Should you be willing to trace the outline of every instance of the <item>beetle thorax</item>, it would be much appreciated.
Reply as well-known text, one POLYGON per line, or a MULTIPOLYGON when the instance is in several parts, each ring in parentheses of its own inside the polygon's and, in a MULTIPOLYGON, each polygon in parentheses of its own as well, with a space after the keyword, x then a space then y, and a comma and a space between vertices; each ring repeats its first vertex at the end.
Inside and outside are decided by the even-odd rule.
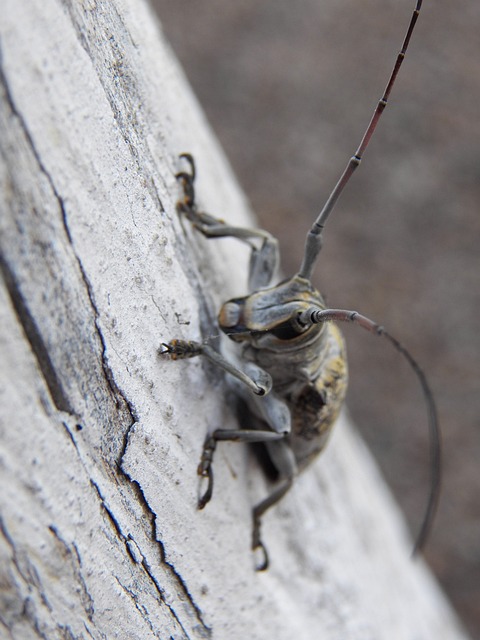
POLYGON ((300 314, 313 305, 320 308, 325 308, 325 303, 321 295, 308 280, 296 276, 271 288, 260 290, 248 296, 230 300, 223 305, 219 315, 219 325, 223 332, 233 340, 244 344, 245 356, 269 372, 275 382, 281 385, 288 385, 291 381, 314 380, 322 363, 322 354, 329 339, 329 326, 322 324, 304 326, 300 321, 300 314))

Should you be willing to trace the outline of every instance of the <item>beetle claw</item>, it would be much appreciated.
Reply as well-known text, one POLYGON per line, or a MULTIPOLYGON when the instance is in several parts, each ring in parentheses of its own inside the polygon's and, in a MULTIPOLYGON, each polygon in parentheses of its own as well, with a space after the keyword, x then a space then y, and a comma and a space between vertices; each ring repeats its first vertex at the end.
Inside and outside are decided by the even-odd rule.
POLYGON ((267 570, 269 566, 269 558, 267 550, 264 544, 261 540, 257 540, 255 545, 252 543, 252 550, 256 553, 261 554, 262 558, 261 562, 255 567, 256 572, 261 572, 267 570))
POLYGON ((269 565, 269 556, 266 547, 261 539, 260 534, 261 522, 259 517, 254 517, 252 537, 252 550, 256 555, 260 555, 262 557, 261 562, 257 564, 256 569, 258 572, 267 570, 269 565))
POLYGON ((199 474, 203 478, 207 478, 207 488, 203 494, 198 501, 198 509, 202 510, 211 499, 213 491, 213 470, 211 466, 207 466, 209 467, 201 472, 199 468, 199 474))

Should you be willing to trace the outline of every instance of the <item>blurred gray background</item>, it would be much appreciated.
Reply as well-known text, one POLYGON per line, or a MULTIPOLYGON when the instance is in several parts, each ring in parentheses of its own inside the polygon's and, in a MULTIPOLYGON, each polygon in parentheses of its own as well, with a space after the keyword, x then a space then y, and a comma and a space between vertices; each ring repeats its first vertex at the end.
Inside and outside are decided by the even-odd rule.
MULTIPOLYGON (((480 365, 480 5, 477 0, 426 0, 404 66, 372 143, 327 226, 324 246, 314 281, 332 306, 355 309, 382 323, 412 351, 427 372, 437 398, 444 441, 444 486, 436 526, 425 556, 474 637, 480 638, 480 365)), ((153 0, 165 30, 259 218, 260 224, 280 239, 284 273, 289 275, 299 269, 305 234, 358 143, 386 83, 413 9, 414 0, 242 0, 153 0)), ((353 326, 346 329, 352 375, 347 406, 378 460, 413 529, 417 532, 428 489, 426 410, 414 376, 390 347, 353 326)), ((228 218, 228 212, 211 212, 228 218)))

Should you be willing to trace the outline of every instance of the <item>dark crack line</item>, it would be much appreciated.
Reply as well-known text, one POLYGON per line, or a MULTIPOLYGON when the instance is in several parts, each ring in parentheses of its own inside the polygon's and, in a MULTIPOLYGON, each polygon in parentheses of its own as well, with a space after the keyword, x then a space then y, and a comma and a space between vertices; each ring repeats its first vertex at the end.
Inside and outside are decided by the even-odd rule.
MULTIPOLYGON (((0 41, 0 82, 4 88, 7 102, 13 115, 17 118, 27 140, 30 148, 38 165, 40 170, 44 175, 48 182, 55 197, 60 205, 60 209, 63 215, 65 210, 62 199, 56 189, 50 174, 46 168, 37 150, 32 136, 25 120, 22 114, 17 108, 11 92, 9 84, 3 68, 3 55, 0 41)), ((66 231, 71 244, 71 239, 67 226, 66 231)))
POLYGON ((161 638, 160 632, 156 631, 152 622, 151 622, 148 609, 138 601, 138 594, 123 584, 117 576, 114 577, 116 581, 120 587, 133 601, 135 606, 149 627, 151 632, 155 636, 153 637, 161 638))
POLYGON ((0 514, 0 532, 3 536, 11 550, 12 555, 13 563, 18 573, 27 585, 28 583, 28 578, 24 574, 19 564, 17 552, 16 548, 15 543, 7 529, 3 519, 0 514))
MULTIPOLYGON (((179 586, 190 604, 201 626, 206 633, 205 637, 211 637, 211 629, 205 623, 203 619, 201 610, 195 602, 186 585, 183 579, 170 563, 166 562, 164 545, 155 536, 156 529, 155 524, 156 515, 150 508, 141 488, 138 482, 129 478, 128 474, 123 472, 125 476, 131 484, 139 501, 142 505, 149 517, 151 528, 151 539, 159 546, 162 564, 166 567, 173 577, 175 581, 179 586)), ((189 636, 181 621, 172 605, 166 600, 164 591, 157 579, 153 570, 143 554, 139 551, 142 557, 140 562, 135 557, 129 547, 132 540, 131 536, 125 534, 122 529, 115 515, 105 500, 98 485, 91 479, 92 485, 100 498, 102 506, 107 514, 118 536, 124 543, 129 556, 136 565, 140 564, 157 591, 160 599, 169 610, 187 638, 189 636)))
MULTIPOLYGON (((73 252, 75 257, 86 289, 90 304, 94 314, 94 320, 97 334, 100 340, 102 353, 101 357, 103 373, 111 392, 112 397, 116 400, 117 408, 119 404, 118 400, 119 396, 128 410, 130 419, 132 424, 136 421, 135 418, 133 408, 131 404, 115 382, 112 370, 108 363, 107 356, 107 344, 100 325, 100 314, 94 298, 93 288, 84 268, 82 262, 72 246, 73 252)), ((66 216, 64 213, 64 223, 67 232, 68 226, 66 216)))
POLYGON ((66 393, 52 361, 47 347, 36 322, 31 314, 20 287, 11 268, 4 256, 0 253, 0 270, 16 316, 38 364, 39 369, 43 377, 53 402, 58 411, 73 415, 74 410, 66 393))
POLYGON ((37 619, 35 608, 35 603, 31 597, 26 597, 24 601, 24 609, 23 613, 26 618, 30 621, 32 627, 38 636, 44 640, 49 640, 48 636, 45 633, 40 627, 41 621, 37 619))
MULTIPOLYGON (((0 532, 8 544, 11 550, 13 563, 19 575, 22 579, 27 587, 30 594, 33 586, 39 596, 41 602, 51 614, 53 608, 48 599, 45 591, 42 585, 42 582, 35 565, 30 559, 30 555, 25 555, 23 559, 24 569, 21 565, 22 563, 15 542, 7 529, 3 520, 0 516, 0 532)), ((25 602, 29 599, 26 596, 25 602)))
MULTIPOLYGON (((118 397, 122 399, 130 414, 131 423, 136 422, 132 406, 114 381, 113 373, 107 362, 107 345, 100 326, 100 314, 94 298, 93 289, 80 258, 75 249, 68 223, 68 218, 64 201, 59 193, 51 176, 42 161, 24 118, 16 106, 4 71, 2 51, 0 43, 0 82, 4 88, 7 101, 13 115, 17 118, 40 170, 45 177, 58 204, 63 224, 64 230, 80 272, 94 316, 95 328, 100 340, 102 352, 102 367, 105 378, 118 408, 118 397)), ((38 328, 31 315, 13 274, 7 263, 2 258, 0 265, 13 305, 37 360, 57 409, 70 414, 74 413, 66 393, 56 372, 38 328)))
MULTIPOLYGON (((173 565, 166 560, 166 555, 165 548, 162 542, 156 538, 156 513, 151 509, 140 484, 129 476, 129 474, 122 469, 122 471, 135 490, 139 501, 143 506, 150 519, 151 531, 152 538, 158 545, 160 550, 162 562, 168 569, 175 580, 181 588, 185 596, 190 603, 200 624, 207 634, 206 637, 210 637, 212 630, 204 621, 201 609, 196 603, 181 575, 176 570, 173 565)), ((144 567, 151 579, 156 584, 157 589, 161 590, 151 569, 145 558, 143 562, 144 567)), ((125 448, 122 457, 125 452, 128 445, 128 432, 125 441, 125 448)))
POLYGON ((131 541, 131 537, 125 534, 122 529, 118 520, 113 512, 106 502, 97 483, 91 479, 92 485, 100 498, 101 504, 111 523, 116 533, 118 538, 124 542, 126 550, 133 563, 141 566, 152 583, 161 601, 169 610, 172 616, 184 633, 188 639, 188 634, 184 628, 182 623, 172 606, 167 602, 164 591, 153 574, 143 554, 141 554, 142 558, 140 562, 134 557, 129 547, 129 542, 131 541))
MULTIPOLYGON (((13 565, 24 584, 29 594, 24 599, 23 614, 30 622, 32 627, 39 637, 49 640, 50 636, 45 635, 44 631, 40 628, 40 621, 35 611, 36 605, 31 593, 33 587, 38 595, 40 601, 55 618, 55 609, 49 601, 41 580, 35 566, 30 560, 30 556, 26 556, 27 563, 26 568, 27 572, 22 568, 16 543, 10 534, 1 516, 0 517, 0 533, 4 538, 11 550, 13 565)), ((84 595, 79 597, 87 616, 88 621, 94 625, 94 601, 89 591, 81 570, 81 557, 75 542, 70 546, 66 540, 61 536, 57 527, 50 525, 48 529, 65 550, 67 556, 71 561, 73 572, 84 595)), ((69 637, 74 638, 71 628, 62 624, 54 618, 53 622, 62 633, 62 637, 67 637, 65 632, 69 632, 69 637)), ((84 619, 83 624, 90 637, 98 637, 98 635, 94 636, 87 626, 87 622, 84 619)), ((10 626, 0 618, 0 622, 10 630, 10 626)), ((97 630, 101 637, 107 639, 103 633, 97 630)))
POLYGON ((93 622, 93 617, 95 612, 94 605, 94 600, 88 589, 87 584, 82 574, 81 566, 82 568, 81 556, 77 546, 74 541, 70 544, 61 536, 57 527, 51 524, 48 529, 65 550, 67 555, 70 559, 73 572, 82 590, 83 596, 79 596, 82 603, 89 622, 93 622))
MULTIPOLYGON (((95 640, 95 636, 93 634, 90 630, 86 623, 87 622, 84 622, 84 626, 85 630, 89 637, 95 640)), ((103 632, 99 632, 102 639, 107 640, 108 640, 106 636, 103 632)))
MULTIPOLYGON (((0 266, 6 286, 18 319, 35 356, 54 403, 58 410, 72 414, 73 412, 70 402, 56 371, 40 332, 28 308, 26 301, 22 295, 14 274, 4 257, 0 256, 0 266)), ((3 55, 0 43, 0 83, 4 89, 6 100, 10 108, 12 115, 16 117, 24 134, 40 170, 45 176, 50 185, 57 200, 61 200, 56 192, 52 181, 38 153, 24 118, 16 107, 3 66, 3 55)))
MULTIPOLYGON (((129 151, 131 159, 138 173, 143 177, 146 188, 161 214, 165 214, 165 208, 162 203, 160 195, 151 171, 147 173, 146 162, 140 161, 143 156, 154 166, 156 164, 148 147, 143 144, 145 137, 145 129, 149 127, 148 113, 142 117, 144 110, 144 103, 139 85, 133 80, 138 75, 126 50, 127 45, 123 38, 118 39, 115 34, 123 34, 129 41, 134 50, 138 47, 133 40, 121 14, 112 6, 108 7, 110 23, 114 25, 109 31, 111 36, 103 39, 100 45, 97 39, 99 25, 104 24, 105 12, 102 7, 97 6, 91 11, 86 19, 85 12, 79 11, 75 2, 71 0, 63 0, 63 4, 70 17, 72 25, 75 30, 79 44, 88 56, 96 73, 98 82, 110 107, 112 116, 117 124, 119 133, 129 151), (110 73, 102 73, 106 66, 110 73)), ((166 183, 162 175, 155 174, 166 188, 166 183)))
MULTIPOLYGON (((37 635, 45 640, 49 640, 40 627, 40 622, 35 612, 36 605, 32 596, 33 588, 38 595, 41 603, 51 614, 53 609, 49 603, 47 598, 37 571, 31 562, 29 557, 26 558, 27 564, 27 570, 31 575, 26 575, 20 564, 17 548, 14 540, 7 529, 3 520, 0 515, 0 532, 11 549, 13 564, 19 577, 23 580, 26 590, 31 595, 23 596, 23 607, 22 614, 29 622, 37 635)), ((11 627, 6 623, 7 628, 11 631, 11 627)))

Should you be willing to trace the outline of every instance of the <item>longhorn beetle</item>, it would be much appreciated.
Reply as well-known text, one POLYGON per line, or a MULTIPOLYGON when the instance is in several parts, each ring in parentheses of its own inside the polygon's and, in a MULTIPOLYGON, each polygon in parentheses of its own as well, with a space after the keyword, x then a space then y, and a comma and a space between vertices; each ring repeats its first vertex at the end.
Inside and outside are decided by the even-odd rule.
POLYGON ((219 328, 231 339, 240 345, 237 357, 226 357, 205 343, 175 339, 163 344, 159 353, 175 360, 202 355, 232 376, 233 384, 249 409, 250 421, 249 428, 233 430, 218 429, 206 438, 198 472, 207 482, 206 489, 197 504, 201 510, 211 499, 213 487, 213 457, 218 441, 263 442, 279 477, 277 488, 253 509, 252 549, 261 551, 260 571, 268 567, 268 555, 260 534, 262 515, 285 495, 298 472, 304 469, 323 449, 345 397, 348 376, 344 340, 335 322, 352 322, 372 333, 384 337, 407 361, 419 380, 427 406, 430 437, 431 486, 427 506, 414 551, 421 549, 430 531, 438 499, 440 482, 440 442, 435 403, 424 373, 409 352, 381 326, 355 311, 327 308, 322 296, 311 284, 312 272, 322 245, 323 228, 339 197, 360 162, 384 110, 405 55, 422 5, 422 0, 417 0, 404 40, 386 87, 360 143, 307 235, 303 260, 298 274, 275 285, 271 285, 279 258, 277 242, 267 231, 234 227, 198 209, 195 198, 194 183, 196 175, 194 159, 185 152, 180 157, 190 166, 176 175, 183 188, 183 199, 177 203, 178 213, 188 219, 197 230, 207 238, 233 237, 248 244, 251 249, 248 284, 251 294, 224 302, 218 317, 219 328))

